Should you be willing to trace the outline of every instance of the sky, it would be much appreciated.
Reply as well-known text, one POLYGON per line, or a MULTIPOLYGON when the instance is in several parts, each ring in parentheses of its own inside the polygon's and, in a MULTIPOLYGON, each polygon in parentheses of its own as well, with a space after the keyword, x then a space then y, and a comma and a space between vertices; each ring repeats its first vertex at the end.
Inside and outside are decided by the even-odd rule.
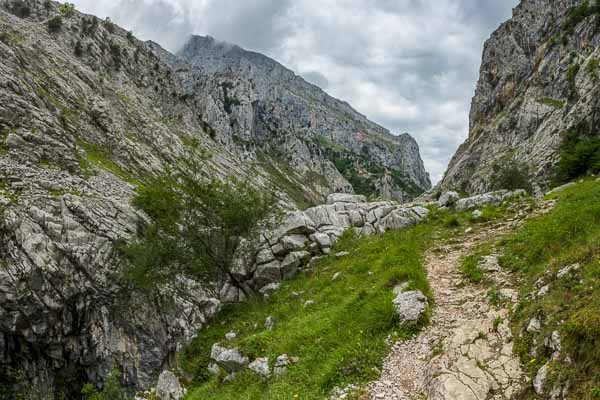
POLYGON ((72 0, 79 10, 102 17, 109 17, 119 25, 132 31, 139 39, 152 39, 174 53, 182 46, 190 34, 208 35, 272 57, 330 94, 349 103, 358 111, 396 134, 409 133, 419 142, 422 157, 434 183, 441 179, 451 157, 468 135, 468 118, 471 99, 476 85, 484 42, 501 23, 509 18, 519 0, 72 0))

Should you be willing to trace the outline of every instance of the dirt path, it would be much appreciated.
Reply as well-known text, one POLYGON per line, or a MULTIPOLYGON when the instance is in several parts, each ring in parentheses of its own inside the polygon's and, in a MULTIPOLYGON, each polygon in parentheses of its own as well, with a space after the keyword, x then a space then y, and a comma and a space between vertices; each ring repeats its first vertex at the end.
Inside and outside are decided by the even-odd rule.
POLYGON ((524 376, 518 360, 513 356, 512 339, 507 320, 508 310, 517 299, 517 293, 512 288, 509 276, 501 270, 494 255, 486 258, 486 277, 491 278, 499 290, 497 298, 504 302, 504 308, 498 308, 491 305, 488 299, 489 286, 466 283, 459 272, 462 257, 473 252, 478 245, 510 232, 525 219, 525 214, 498 224, 482 227, 476 231, 458 238, 457 244, 444 244, 426 253, 426 266, 430 282, 436 301, 430 325, 412 340, 396 343, 385 361, 380 379, 368 385, 369 399, 410 400, 414 399, 443 400, 469 400, 508 399, 522 386, 524 376))

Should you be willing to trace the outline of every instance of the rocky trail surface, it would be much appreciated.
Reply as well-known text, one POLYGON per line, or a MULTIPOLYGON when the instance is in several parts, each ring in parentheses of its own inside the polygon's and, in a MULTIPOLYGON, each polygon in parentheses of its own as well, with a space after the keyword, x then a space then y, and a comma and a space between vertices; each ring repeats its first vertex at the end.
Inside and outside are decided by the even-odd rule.
POLYGON ((510 274, 502 270, 498 264, 498 256, 494 254, 485 258, 480 266, 497 289, 493 297, 497 306, 490 304, 490 286, 482 284, 477 285, 467 282, 460 273, 461 259, 474 251, 480 245, 512 232, 522 224, 525 218, 548 209, 552 204, 542 203, 542 207, 528 215, 523 211, 516 217, 482 227, 462 237, 444 241, 430 250, 426 255, 426 266, 430 283, 436 300, 430 325, 417 336, 409 340, 396 343, 384 363, 380 379, 368 385, 369 399, 411 400, 415 399, 442 400, 469 400, 508 399, 518 392, 526 380, 518 359, 513 353, 512 335, 508 325, 509 310, 518 298, 510 274))

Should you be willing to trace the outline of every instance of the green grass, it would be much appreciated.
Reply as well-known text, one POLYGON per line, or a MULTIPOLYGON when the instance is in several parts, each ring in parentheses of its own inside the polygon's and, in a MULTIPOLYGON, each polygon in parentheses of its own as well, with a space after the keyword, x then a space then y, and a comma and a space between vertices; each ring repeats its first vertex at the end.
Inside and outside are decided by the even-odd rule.
POLYGON ((211 326, 201 331, 191 345, 180 354, 180 365, 194 376, 187 399, 293 399, 296 394, 302 399, 325 399, 334 387, 354 383, 364 383, 376 378, 383 359, 389 350, 385 340, 390 335, 396 338, 408 337, 428 321, 426 316, 416 327, 402 328, 398 325, 392 303, 394 286, 401 282, 409 282, 411 288, 422 290, 427 296, 431 294, 422 263, 422 252, 430 245, 440 221, 419 225, 406 230, 389 232, 379 237, 357 239, 348 233, 336 246, 337 251, 345 250, 351 252, 350 256, 340 259, 331 256, 321 261, 313 270, 283 284, 281 289, 273 294, 268 301, 254 300, 248 304, 232 306, 224 310, 211 326), (223 384, 216 378, 209 377, 206 370, 211 347, 216 341, 227 347, 236 347, 252 359, 256 357, 269 357, 271 364, 280 353, 298 357, 300 362, 290 367, 284 376, 265 380, 248 371, 241 374, 232 382, 223 384), (277 321, 273 331, 264 330, 265 319, 271 314, 277 321), (229 343, 223 338, 228 331, 235 331, 239 337, 229 343), (341 272, 340 278, 332 282, 335 272, 341 272), (307 300, 315 301, 314 305, 303 306, 307 300))
POLYGON ((477 253, 466 256, 462 261, 460 270, 462 275, 469 281, 473 283, 479 283, 483 280, 484 276, 484 272, 478 265, 482 258, 482 256, 480 253, 477 253))
POLYGON ((563 340, 564 355, 572 358, 572 364, 562 360, 552 361, 552 371, 550 379, 555 382, 571 382, 570 399, 593 399, 592 390, 600 384, 600 288, 600 183, 588 180, 554 196, 560 199, 556 207, 550 214, 529 221, 522 230, 505 241, 504 256, 500 259, 502 266, 517 272, 523 279, 520 298, 524 299, 518 305, 512 319, 516 339, 515 348, 533 376, 539 367, 549 360, 551 355, 543 346, 544 341, 554 330, 558 330, 563 340), (553 278, 557 270, 577 262, 583 268, 573 276, 560 279, 553 278), (526 296, 537 291, 533 284, 541 278, 552 287, 547 295, 531 300, 526 296), (532 317, 542 317, 544 327, 539 333, 525 333, 525 328, 532 317), (534 343, 537 343, 538 356, 534 359, 528 354, 534 343))
POLYGON ((91 170, 93 167, 97 167, 109 172, 135 186, 139 186, 141 182, 126 171, 121 168, 120 166, 110 159, 110 151, 103 147, 98 145, 81 140, 77 140, 77 146, 85 151, 85 157, 78 153, 80 167, 84 174, 84 175, 89 176, 92 174, 91 170))
POLYGON ((564 101, 546 97, 535 100, 538 102, 538 103, 552 107, 557 109, 561 109, 564 108, 565 103, 564 101))

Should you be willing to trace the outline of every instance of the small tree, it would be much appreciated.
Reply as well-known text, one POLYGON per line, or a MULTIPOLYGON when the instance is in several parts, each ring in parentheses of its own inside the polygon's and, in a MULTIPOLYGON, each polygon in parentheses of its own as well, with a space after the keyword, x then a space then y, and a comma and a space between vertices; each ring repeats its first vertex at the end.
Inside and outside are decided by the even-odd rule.
POLYGON ((62 27, 62 19, 60 16, 56 16, 48 20, 48 28, 51 33, 55 33, 60 31, 62 27))
POLYGON ((531 193, 532 187, 529 178, 529 169, 527 165, 512 158, 497 161, 492 167, 493 171, 491 178, 491 190, 500 190, 504 189, 509 190, 524 189, 531 193))
POLYGON ((226 276, 235 286, 247 292, 234 274, 236 256, 251 255, 256 250, 253 244, 265 226, 264 222, 276 213, 276 198, 270 190, 262 190, 253 186, 248 180, 231 179, 223 182, 212 175, 201 180, 202 172, 199 162, 186 160, 182 162, 174 171, 155 179, 139 190, 133 204, 151 218, 151 223, 141 228, 140 240, 121 247, 129 266, 125 270, 125 277, 139 289, 154 290, 165 284, 173 283, 178 275, 204 281, 226 276))
POLYGON ((78 40, 75 45, 74 49, 74 53, 77 57, 81 57, 83 54, 83 48, 81 40, 78 40))

